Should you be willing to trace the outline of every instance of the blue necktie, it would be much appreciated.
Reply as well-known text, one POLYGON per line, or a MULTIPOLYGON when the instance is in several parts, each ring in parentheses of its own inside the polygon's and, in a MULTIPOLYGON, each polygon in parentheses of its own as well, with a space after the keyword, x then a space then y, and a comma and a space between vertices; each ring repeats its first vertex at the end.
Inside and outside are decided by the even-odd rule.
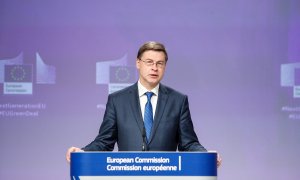
POLYGON ((151 130, 153 122, 153 113, 151 101, 151 98, 154 93, 152 92, 148 92, 144 93, 146 94, 148 100, 147 101, 146 106, 145 104, 144 120, 145 127, 146 131, 147 141, 149 144, 150 133, 151 135, 151 130))

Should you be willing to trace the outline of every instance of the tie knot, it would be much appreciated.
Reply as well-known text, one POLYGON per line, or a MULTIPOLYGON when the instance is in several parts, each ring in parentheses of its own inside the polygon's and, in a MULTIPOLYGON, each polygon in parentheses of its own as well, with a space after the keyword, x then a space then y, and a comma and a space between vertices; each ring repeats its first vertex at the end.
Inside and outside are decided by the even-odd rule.
POLYGON ((152 96, 153 96, 154 93, 152 92, 148 92, 144 93, 146 94, 148 101, 150 101, 152 96))

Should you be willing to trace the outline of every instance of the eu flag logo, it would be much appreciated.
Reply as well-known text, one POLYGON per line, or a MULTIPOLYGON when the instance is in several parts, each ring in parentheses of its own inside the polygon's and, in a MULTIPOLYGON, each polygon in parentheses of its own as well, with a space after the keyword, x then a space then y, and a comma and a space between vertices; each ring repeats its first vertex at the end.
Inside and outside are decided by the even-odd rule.
POLYGON ((135 67, 125 66, 113 66, 111 67, 110 68, 110 83, 129 83, 134 83, 136 80, 136 69, 135 67))
POLYGON ((32 82, 33 77, 32 79, 33 74, 32 69, 32 65, 5 65, 5 77, 4 82, 32 82))
POLYGON ((32 65, 5 65, 4 72, 5 77, 4 80, 4 87, 3 85, 4 91, 3 89, 4 94, 32 94, 32 80, 33 78, 32 65))
POLYGON ((109 84, 109 94, 122 89, 136 82, 136 69, 135 67, 127 66, 111 66, 109 70, 109 81, 110 79, 108 86, 109 84))

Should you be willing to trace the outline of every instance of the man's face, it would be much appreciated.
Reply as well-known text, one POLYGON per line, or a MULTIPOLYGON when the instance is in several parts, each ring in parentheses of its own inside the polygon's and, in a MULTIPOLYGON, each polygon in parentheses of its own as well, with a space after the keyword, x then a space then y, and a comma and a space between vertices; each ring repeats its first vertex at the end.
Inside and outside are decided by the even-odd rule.
POLYGON ((153 89, 161 80, 163 77, 165 70, 166 61, 165 60, 165 56, 164 52, 148 50, 150 51, 146 51, 142 54, 141 58, 136 60, 136 66, 139 72, 139 79, 142 85, 144 86, 149 90, 153 89))

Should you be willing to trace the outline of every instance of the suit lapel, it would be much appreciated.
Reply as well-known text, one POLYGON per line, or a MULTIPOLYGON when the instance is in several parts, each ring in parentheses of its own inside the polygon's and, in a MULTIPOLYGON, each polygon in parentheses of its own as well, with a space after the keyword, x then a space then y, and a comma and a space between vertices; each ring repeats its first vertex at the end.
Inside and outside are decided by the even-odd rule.
MULTIPOLYGON (((143 125, 144 127, 143 120, 140 105, 140 103, 137 84, 136 82, 129 91, 129 100, 131 109, 134 117, 137 123, 141 133, 142 135, 143 129, 143 125)), ((124 103, 126 103, 125 101, 124 103)))
POLYGON ((157 105, 155 113, 154 121, 150 137, 150 139, 149 144, 152 140, 153 136, 154 136, 158 126, 161 120, 162 116, 164 112, 165 107, 167 103, 168 97, 168 92, 166 88, 161 84, 160 83, 158 98, 157 105))

